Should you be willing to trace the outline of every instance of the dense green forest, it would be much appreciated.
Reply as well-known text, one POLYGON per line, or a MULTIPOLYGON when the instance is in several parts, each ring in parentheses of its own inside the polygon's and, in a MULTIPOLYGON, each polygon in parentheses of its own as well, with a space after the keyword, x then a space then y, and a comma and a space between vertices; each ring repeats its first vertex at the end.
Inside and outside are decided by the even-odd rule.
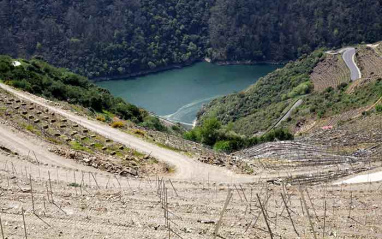
POLYGON ((86 78, 70 72, 66 69, 56 68, 43 61, 37 59, 25 60, 21 60, 21 66, 13 66, 14 60, 8 56, 4 56, 0 55, 0 79, 5 83, 37 95, 53 100, 66 101, 72 104, 77 104, 93 110, 97 112, 102 112, 106 111, 117 115, 123 119, 130 120, 136 123, 142 123, 147 119, 151 120, 148 112, 124 101, 123 99, 112 96, 109 91, 98 87, 86 78))
POLYGON ((336 47, 346 44, 378 41, 382 35, 382 9, 380 1, 355 0, 229 0, 134 0, 124 1, 120 0, 58 1, 49 0, 43 1, 0 0, 0 54, 29 58, 37 54, 53 65, 67 68, 91 78, 131 74, 179 65, 189 64, 204 57, 209 57, 216 61, 280 61, 294 59, 321 46, 336 47))
POLYGON ((15 57, 29 57, 35 55, 41 56, 50 63, 57 66, 68 68, 88 77, 93 77, 129 74, 166 66, 187 64, 203 57, 208 40, 208 28, 209 10, 212 4, 212 0, 168 0, 164 1, 154 0, 132 0, 124 1, 120 0, 56 1, 17 1, 1 0, 0 7, 0 54, 6 54, 15 57))

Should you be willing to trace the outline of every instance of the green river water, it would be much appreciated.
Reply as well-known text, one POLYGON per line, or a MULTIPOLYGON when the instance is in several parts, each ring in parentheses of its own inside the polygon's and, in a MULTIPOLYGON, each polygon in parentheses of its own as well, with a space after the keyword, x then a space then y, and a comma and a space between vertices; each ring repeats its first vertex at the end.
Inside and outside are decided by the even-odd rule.
POLYGON ((280 67, 280 65, 263 64, 253 65, 233 65, 221 66, 204 62, 200 62, 188 67, 166 71, 145 76, 121 80, 117 80, 97 82, 98 86, 108 89, 113 95, 121 97, 127 101, 163 117, 175 122, 181 122, 187 124, 192 124, 196 117, 196 114, 203 104, 207 103, 216 97, 240 91, 254 83, 260 78, 280 67))

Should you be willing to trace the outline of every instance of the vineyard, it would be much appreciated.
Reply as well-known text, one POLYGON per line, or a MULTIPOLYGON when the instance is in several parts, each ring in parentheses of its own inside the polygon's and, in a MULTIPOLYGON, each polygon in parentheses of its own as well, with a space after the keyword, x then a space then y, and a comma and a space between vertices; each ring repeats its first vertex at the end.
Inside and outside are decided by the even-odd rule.
POLYGON ((260 177, 251 184, 227 184, 198 179, 191 179, 187 181, 181 181, 151 177, 136 179, 123 178, 103 173, 94 173, 63 168, 48 167, 23 161, 17 157, 12 157, 12 162, 7 161, 2 152, 0 156, 1 220, 3 236, 10 238, 190 238, 318 238, 381 238, 382 230, 379 222, 382 218, 381 199, 382 188, 380 183, 371 183, 364 186, 350 185, 335 185, 324 181, 315 186, 305 185, 303 179, 298 177, 300 184, 289 184, 281 178, 274 180, 265 180, 260 177))
POLYGON ((382 55, 378 54, 376 49, 374 49, 370 47, 362 47, 358 50, 356 59, 361 71, 364 78, 371 78, 375 79, 380 78, 382 77, 382 55))
POLYGON ((350 79, 350 72, 342 58, 341 55, 333 55, 327 54, 325 59, 318 63, 318 64, 314 69, 310 76, 312 81, 314 85, 314 91, 321 92, 330 87, 335 88, 342 83, 349 83, 350 79))
POLYGON ((36 104, 22 100, 9 94, 0 89, 0 118, 17 129, 22 131, 31 133, 50 143, 55 146, 52 151, 68 158, 74 159, 83 164, 88 165, 103 170, 121 175, 129 175, 136 176, 142 167, 157 161, 154 158, 146 156, 119 143, 114 142, 111 140, 85 128, 80 125, 70 121, 64 117, 36 104))

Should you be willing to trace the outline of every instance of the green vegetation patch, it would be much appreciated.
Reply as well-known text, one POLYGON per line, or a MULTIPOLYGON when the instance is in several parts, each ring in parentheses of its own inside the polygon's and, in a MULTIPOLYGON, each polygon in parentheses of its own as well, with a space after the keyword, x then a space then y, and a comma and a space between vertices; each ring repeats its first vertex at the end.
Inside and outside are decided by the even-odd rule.
POLYGON ((15 67, 12 65, 13 59, 7 56, 0 56, 0 77, 8 84, 37 95, 53 100, 66 101, 71 104, 77 104, 101 113, 106 112, 108 116, 114 114, 123 119, 131 120, 137 123, 142 122, 149 113, 131 104, 125 102, 123 99, 112 96, 109 91, 98 87, 86 78, 76 74, 72 73, 65 69, 54 67, 43 61, 37 59, 33 59, 19 66, 15 67))
POLYGON ((253 85, 244 91, 219 98, 214 100, 198 113, 198 122, 203 123, 207 118, 216 117, 224 126, 232 121, 234 131, 240 134, 250 136, 258 132, 265 131, 273 125, 280 117, 284 111, 290 104, 296 100, 295 98, 308 93, 312 90, 313 86, 310 80, 309 75, 320 60, 324 59, 323 50, 316 50, 312 55, 305 56, 294 62, 289 63, 282 68, 275 71, 260 79, 253 85))
POLYGON ((260 143, 269 142, 276 140, 291 140, 295 137, 287 130, 282 128, 273 130, 259 137, 255 136, 250 137, 238 134, 233 131, 232 130, 233 123, 224 126, 215 118, 211 118, 204 120, 202 125, 196 127, 190 131, 184 134, 184 138, 190 140, 208 145, 213 147, 216 151, 231 152, 245 148, 253 146, 260 143))

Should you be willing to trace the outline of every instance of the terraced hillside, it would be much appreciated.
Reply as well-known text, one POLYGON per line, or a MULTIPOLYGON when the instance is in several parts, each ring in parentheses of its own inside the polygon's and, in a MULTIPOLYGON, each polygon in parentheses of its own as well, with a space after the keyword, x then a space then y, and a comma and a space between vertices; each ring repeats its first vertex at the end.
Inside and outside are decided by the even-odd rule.
POLYGON ((314 91, 321 92, 330 87, 335 88, 341 84, 350 82, 350 71, 343 60, 341 55, 333 55, 327 54, 324 60, 318 63, 316 67, 315 67, 310 75, 312 81, 314 85, 314 91))
POLYGON ((88 165, 103 170, 125 176, 136 176, 145 170, 149 170, 150 165, 159 163, 152 157, 144 155, 119 143, 113 141, 96 133, 68 119, 34 103, 22 100, 0 89, 0 119, 7 124, 24 132, 28 132, 52 144, 52 151, 57 154, 76 160, 85 165, 88 165))
POLYGON ((382 78, 382 54, 378 52, 378 49, 373 49, 375 48, 362 46, 357 51, 356 59, 361 71, 364 78, 374 78, 372 79, 382 78))

